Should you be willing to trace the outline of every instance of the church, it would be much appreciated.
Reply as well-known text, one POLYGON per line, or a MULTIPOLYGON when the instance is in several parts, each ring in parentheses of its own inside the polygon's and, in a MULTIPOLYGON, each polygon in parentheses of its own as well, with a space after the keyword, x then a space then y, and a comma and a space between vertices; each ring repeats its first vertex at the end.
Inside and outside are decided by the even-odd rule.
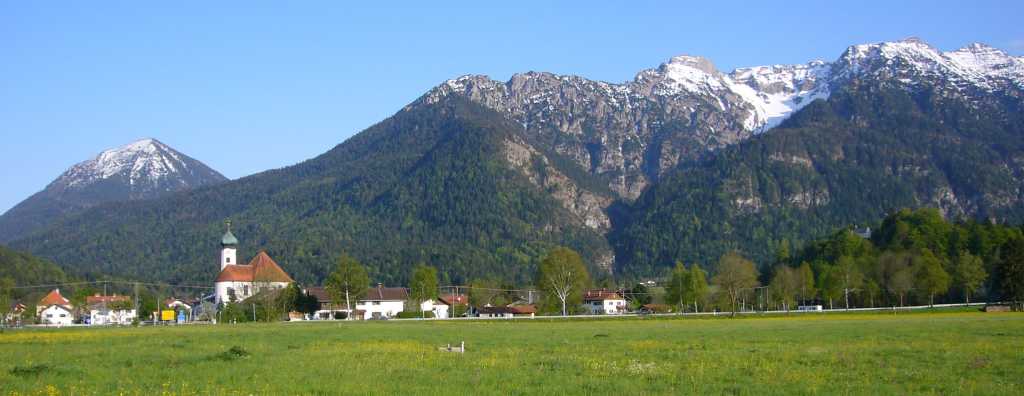
POLYGON ((220 272, 215 281, 216 304, 241 301, 256 294, 263 290, 284 288, 295 281, 264 251, 260 251, 248 264, 239 264, 236 260, 238 240, 232 233, 228 221, 226 232, 221 239, 220 272))

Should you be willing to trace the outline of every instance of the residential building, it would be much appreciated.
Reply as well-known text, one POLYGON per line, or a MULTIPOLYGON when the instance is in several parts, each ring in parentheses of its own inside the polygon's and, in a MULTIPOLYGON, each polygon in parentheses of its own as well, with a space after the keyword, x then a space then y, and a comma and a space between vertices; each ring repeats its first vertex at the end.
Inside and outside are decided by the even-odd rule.
POLYGON ((584 294, 583 298, 584 306, 590 314, 598 315, 611 314, 619 314, 626 313, 628 306, 625 299, 619 293, 602 289, 596 289, 592 290, 587 290, 584 294))
MULTIPOLYGON (((324 320, 344 317, 348 312, 344 300, 339 304, 335 304, 332 300, 327 290, 323 287, 310 287, 305 290, 307 294, 316 298, 318 302, 318 308, 313 314, 314 318, 324 320)), ((358 301, 353 298, 350 302, 353 309, 358 305, 358 301)), ((362 320, 362 317, 357 318, 362 320)))
POLYGON ((512 318, 521 317, 534 318, 537 311, 535 306, 531 305, 508 305, 506 306, 486 306, 478 308, 478 316, 484 318, 512 318))
POLYGON ((136 312, 128 296, 119 296, 117 295, 107 296, 96 294, 95 295, 86 297, 86 304, 88 311, 88 323, 91 325, 130 325, 136 318, 136 312))
POLYGON ((439 318, 444 319, 449 317, 449 311, 450 306, 441 300, 439 299, 430 300, 424 301, 420 304, 421 311, 428 312, 432 312, 434 318, 439 318))
POLYGON ((409 299, 408 289, 401 287, 384 287, 380 283, 376 287, 368 289, 367 293, 363 298, 359 300, 356 306, 357 310, 363 311, 362 319, 383 319, 393 317, 404 310, 405 302, 409 299))
POLYGON ((37 305, 36 314, 42 324, 53 325, 67 325, 72 323, 74 319, 73 311, 73 307, 70 301, 62 296, 59 289, 54 289, 40 300, 37 305))

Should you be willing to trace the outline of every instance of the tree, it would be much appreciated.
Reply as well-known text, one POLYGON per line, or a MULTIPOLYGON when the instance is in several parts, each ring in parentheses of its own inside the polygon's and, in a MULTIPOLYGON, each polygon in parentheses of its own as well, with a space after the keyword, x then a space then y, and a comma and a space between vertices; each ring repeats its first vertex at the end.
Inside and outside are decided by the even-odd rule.
POLYGON ((711 282, 727 293, 728 301, 733 316, 735 316, 737 309, 737 302, 741 294, 746 290, 759 286, 758 277, 758 272, 753 263, 736 252, 730 252, 723 255, 718 262, 717 272, 711 282))
POLYGON ((644 305, 651 303, 652 297, 647 286, 642 283, 636 283, 633 288, 628 291, 627 297, 634 310, 638 309, 644 305))
POLYGON ((438 281, 436 268, 421 263, 414 268, 411 278, 410 289, 410 298, 415 305, 415 309, 421 312, 421 316, 423 316, 422 307, 422 303, 436 298, 438 291, 438 281))
POLYGON ((889 293, 898 297, 899 306, 903 307, 905 295, 913 288, 914 282, 914 274, 910 265, 912 257, 906 253, 901 253, 885 252, 879 259, 879 264, 882 268, 885 288, 889 293))
POLYGON ((561 314, 564 316, 568 315, 567 305, 571 303, 577 305, 582 303, 582 292, 590 284, 590 276, 579 254, 569 248, 561 247, 556 247, 549 252, 539 265, 537 283, 546 294, 557 298, 561 305, 561 314))
POLYGON ((1024 239, 1020 238, 1015 238, 1008 241, 1001 249, 1001 259, 999 263, 998 272, 1000 279, 1000 293, 1003 300, 1006 301, 1019 302, 1024 300, 1024 239))
POLYGON ((692 301, 693 303, 695 312, 700 312, 700 306, 705 303, 708 293, 708 284, 706 278, 706 274, 701 268, 699 264, 695 263, 691 267, 689 274, 689 286, 687 290, 687 301, 692 301))
POLYGON ((981 258, 973 255, 967 252, 962 252, 957 258, 955 269, 954 267, 956 283, 964 291, 965 299, 965 303, 970 304, 970 294, 977 291, 984 282, 988 276, 984 268, 981 258))
POLYGON ((469 304, 474 307, 495 306, 503 306, 507 304, 504 298, 499 281, 491 279, 475 279, 470 282, 470 287, 468 294, 469 304))
POLYGON ((929 295, 929 305, 934 307, 934 298, 935 294, 944 293, 948 290, 951 282, 950 275, 946 272, 938 258, 929 249, 922 249, 920 254, 916 258, 917 288, 929 295))
POLYGON ((773 296, 775 296, 782 305, 784 310, 789 311, 791 306, 795 301, 795 297, 799 287, 799 277, 796 270, 784 264, 780 264, 775 267, 774 274, 769 284, 773 296))
POLYGON ((797 273, 799 284, 799 291, 801 300, 805 303, 809 300, 813 300, 817 292, 815 285, 815 277, 813 272, 809 263, 805 261, 801 263, 797 273))
POLYGON ((869 307, 874 308, 875 306, 875 299, 881 294, 881 289, 878 283, 872 279, 868 279, 864 284, 864 290, 865 294, 868 298, 869 303, 869 307))
POLYGON ((829 304, 829 309, 834 309, 834 300, 842 296, 843 290, 841 276, 835 266, 823 265, 818 274, 818 283, 817 287, 819 290, 823 299, 827 299, 829 304))
POLYGON ((849 310, 849 293, 852 291, 858 291, 862 284, 863 276, 857 267, 853 259, 849 256, 844 255, 839 258, 836 263, 835 269, 839 284, 841 287, 845 303, 845 309, 849 310))
POLYGON ((364 296, 368 289, 369 279, 365 268, 356 260, 346 254, 342 254, 335 269, 329 276, 326 281, 326 289, 334 306, 340 305, 341 301, 344 301, 347 313, 345 319, 351 318, 351 300, 357 300, 364 296))
POLYGON ((666 295, 665 300, 672 304, 676 304, 681 314, 683 312, 687 302, 687 292, 689 288, 690 276, 689 272, 682 261, 677 261, 676 265, 673 269, 670 281, 666 289, 666 295))
POLYGON ((11 311, 11 299, 15 285, 13 278, 8 277, 0 278, 0 329, 6 326, 6 320, 8 315, 11 311))

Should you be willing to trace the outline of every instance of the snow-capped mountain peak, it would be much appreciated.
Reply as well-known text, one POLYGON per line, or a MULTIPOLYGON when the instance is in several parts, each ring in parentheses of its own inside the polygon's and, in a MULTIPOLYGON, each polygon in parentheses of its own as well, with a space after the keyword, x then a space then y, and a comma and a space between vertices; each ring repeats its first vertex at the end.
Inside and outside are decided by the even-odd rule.
POLYGON ((105 150, 92 159, 76 164, 50 185, 61 190, 80 190, 101 182, 113 182, 125 184, 128 191, 127 199, 142 198, 161 192, 178 190, 215 181, 226 180, 223 176, 195 160, 180 153, 154 138, 145 138, 116 148, 105 150))
POLYGON ((102 151, 93 158, 74 165, 49 184, 45 189, 24 200, 0 217, 0 241, 10 241, 29 234, 51 223, 62 216, 104 203, 154 198, 170 193, 222 182, 227 180, 224 176, 200 162, 177 151, 156 139, 146 138, 115 148, 102 151))

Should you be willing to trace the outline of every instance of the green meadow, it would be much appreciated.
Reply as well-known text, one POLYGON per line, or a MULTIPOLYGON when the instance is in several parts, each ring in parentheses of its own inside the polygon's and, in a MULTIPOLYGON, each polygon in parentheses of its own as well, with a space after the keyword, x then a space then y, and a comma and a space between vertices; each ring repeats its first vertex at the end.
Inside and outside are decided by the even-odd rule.
POLYGON ((57 394, 167 394, 171 395, 218 394, 683 394, 1024 394, 1024 313, 941 312, 905 314, 824 314, 739 318, 634 318, 579 320, 544 320, 333 322, 181 326, 131 328, 19 330, 0 333, 0 386, 6 395, 57 394), (441 352, 438 348, 465 340, 466 353, 441 352))

